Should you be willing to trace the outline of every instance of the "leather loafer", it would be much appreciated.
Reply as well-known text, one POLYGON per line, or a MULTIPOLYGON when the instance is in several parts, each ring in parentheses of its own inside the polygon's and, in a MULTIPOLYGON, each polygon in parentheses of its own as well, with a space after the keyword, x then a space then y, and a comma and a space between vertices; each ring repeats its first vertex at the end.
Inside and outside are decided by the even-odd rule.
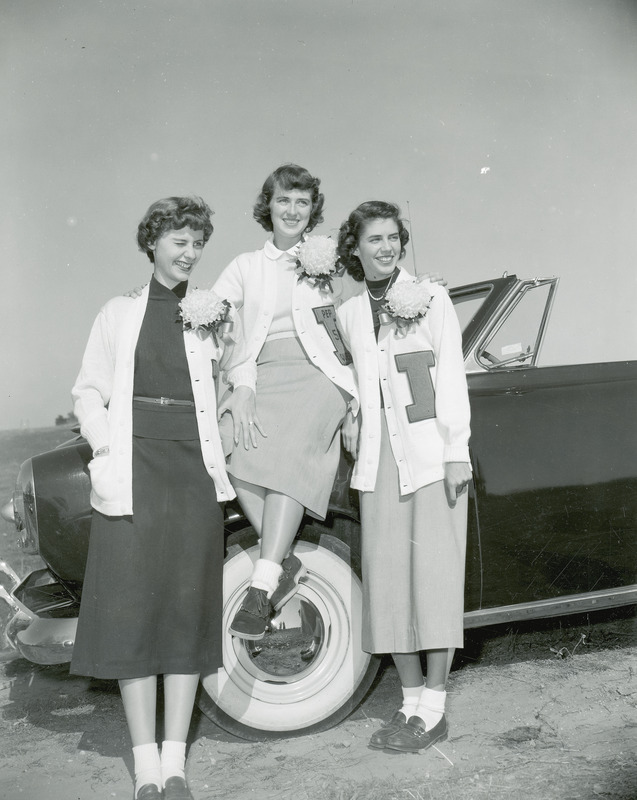
POLYGON ((387 722, 379 729, 372 734, 369 743, 369 747, 376 749, 384 749, 390 736, 396 733, 400 730, 407 724, 407 720, 405 716, 401 711, 397 711, 388 722, 387 722))
POLYGON ((134 800, 162 800, 162 794, 160 789, 153 782, 148 784, 144 784, 139 790, 135 796, 134 800))
POLYGON ((411 716, 406 725, 389 737, 385 745, 387 749, 399 751, 416 753, 427 749, 437 742, 446 739, 448 730, 445 714, 431 730, 427 731, 423 720, 417 716, 411 716))
POLYGON ((194 800, 193 796, 190 791, 185 780, 185 779, 175 776, 167 779, 164 786, 164 792, 163 796, 164 800, 194 800))

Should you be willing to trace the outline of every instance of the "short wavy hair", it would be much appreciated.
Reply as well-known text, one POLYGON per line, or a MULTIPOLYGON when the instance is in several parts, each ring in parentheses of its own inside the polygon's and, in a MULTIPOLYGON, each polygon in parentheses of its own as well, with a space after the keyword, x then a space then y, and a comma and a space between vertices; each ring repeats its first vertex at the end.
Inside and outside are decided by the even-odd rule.
POLYGON ((253 217, 265 230, 271 232, 273 228, 270 211, 270 203, 278 186, 285 190, 299 190, 311 192, 312 209, 306 231, 309 232, 323 221, 324 195, 319 191, 320 179, 311 175, 308 170, 293 163, 288 163, 277 168, 266 179, 253 207, 253 217))
POLYGON ((340 263, 355 280, 363 281, 365 276, 361 261, 354 253, 364 232, 364 227, 368 222, 378 219, 392 219, 397 223, 401 245, 400 260, 404 257, 409 239, 409 234, 400 216, 401 212, 397 205, 382 201, 368 201, 359 205, 342 224, 339 230, 337 251, 340 263))
POLYGON ((213 212, 203 199, 197 196, 187 196, 183 197, 170 197, 158 200, 149 207, 139 225, 137 232, 137 242, 140 251, 145 252, 151 262, 154 263, 154 252, 151 248, 165 232, 172 230, 180 230, 185 227, 189 227, 194 231, 203 230, 204 244, 208 241, 214 230, 211 220, 213 212))

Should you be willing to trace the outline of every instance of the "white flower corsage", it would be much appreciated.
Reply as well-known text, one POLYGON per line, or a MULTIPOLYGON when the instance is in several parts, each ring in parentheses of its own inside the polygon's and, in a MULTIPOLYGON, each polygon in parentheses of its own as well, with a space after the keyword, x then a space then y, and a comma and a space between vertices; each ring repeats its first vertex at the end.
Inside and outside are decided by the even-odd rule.
POLYGON ((321 235, 306 238, 299 246, 298 250, 296 271, 298 276, 298 280, 306 279, 312 286, 317 286, 324 291, 332 291, 332 278, 340 274, 337 268, 337 243, 329 237, 321 235))
POLYGON ((212 290, 195 289, 186 294, 179 304, 179 313, 182 320, 184 330, 195 330, 199 332, 210 332, 216 345, 218 346, 218 336, 222 336, 232 331, 233 323, 230 317, 231 304, 226 300, 221 298, 212 290))
POLYGON ((429 292, 424 282, 425 278, 421 277, 406 281, 402 281, 394 284, 387 293, 379 318, 381 324, 396 324, 396 333, 401 336, 405 336, 420 319, 424 318, 431 304, 433 297, 429 292))

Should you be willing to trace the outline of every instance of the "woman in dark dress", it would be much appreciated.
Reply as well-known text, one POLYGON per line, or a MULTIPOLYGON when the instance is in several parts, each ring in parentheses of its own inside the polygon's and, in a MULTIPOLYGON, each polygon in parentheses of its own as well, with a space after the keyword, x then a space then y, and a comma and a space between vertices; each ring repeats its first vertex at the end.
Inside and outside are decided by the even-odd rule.
POLYGON ((185 747, 199 676, 221 667, 221 631, 223 543, 223 516, 219 504, 235 496, 227 475, 217 426, 215 376, 221 368, 231 384, 255 388, 255 369, 245 361, 237 326, 230 337, 226 305, 215 294, 195 291, 186 296, 187 283, 213 230, 208 206, 201 199, 174 197, 158 201, 150 207, 138 228, 138 244, 153 264, 153 276, 138 298, 116 297, 103 306, 93 326, 73 395, 82 432, 92 447, 94 457, 89 466, 93 512, 88 561, 71 672, 106 679, 118 679, 133 746, 136 800, 187 800, 192 797, 185 781, 185 747), (160 755, 155 732, 157 675, 163 675, 165 705, 163 742, 160 755))

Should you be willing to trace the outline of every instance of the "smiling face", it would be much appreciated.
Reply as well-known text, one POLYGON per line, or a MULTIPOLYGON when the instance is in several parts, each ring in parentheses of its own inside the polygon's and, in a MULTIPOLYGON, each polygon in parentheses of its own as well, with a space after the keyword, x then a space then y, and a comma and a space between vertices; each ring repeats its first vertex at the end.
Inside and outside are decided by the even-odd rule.
POLYGON ((367 280, 378 281, 389 277, 396 267, 400 258, 402 248, 398 224, 394 219, 377 218, 368 221, 362 229, 356 248, 353 252, 360 260, 367 280))
POLYGON ((308 224, 312 209, 312 196, 310 191, 295 189, 284 189, 277 183, 269 205, 275 246, 281 250, 287 250, 299 242, 308 224))
POLYGON ((188 227, 177 230, 169 230, 162 234, 156 242, 148 248, 153 251, 154 259, 154 275, 157 281, 170 289, 174 288, 177 284, 187 280, 201 257, 204 245, 204 232, 200 230, 195 231, 188 227))

